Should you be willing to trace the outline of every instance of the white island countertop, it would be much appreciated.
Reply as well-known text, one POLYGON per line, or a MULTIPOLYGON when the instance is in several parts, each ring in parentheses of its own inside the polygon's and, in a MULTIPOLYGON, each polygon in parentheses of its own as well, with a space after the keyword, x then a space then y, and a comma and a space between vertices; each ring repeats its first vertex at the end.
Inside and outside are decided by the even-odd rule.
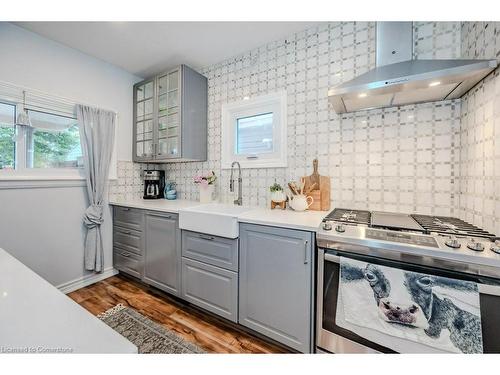
POLYGON ((137 353, 137 347, 82 307, 54 287, 4 250, 0 248, 0 353, 137 353))
MULTIPOLYGON (((329 211, 309 211, 298 212, 288 208, 284 210, 277 208, 273 209, 258 207, 248 207, 248 210, 235 215, 239 222, 280 227, 316 232, 320 227, 322 221, 329 211)), ((116 199, 108 201, 111 205, 142 209, 176 213, 183 209, 190 208, 202 205, 200 202, 179 199, 175 200, 158 199, 156 200, 132 199, 116 199)))

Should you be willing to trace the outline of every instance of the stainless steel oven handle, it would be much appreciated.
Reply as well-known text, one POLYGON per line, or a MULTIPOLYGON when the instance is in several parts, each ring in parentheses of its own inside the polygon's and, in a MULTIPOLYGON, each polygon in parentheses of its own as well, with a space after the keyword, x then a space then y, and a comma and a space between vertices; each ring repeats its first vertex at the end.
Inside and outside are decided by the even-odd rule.
MULTIPOLYGON (((484 284, 478 284, 478 289, 481 294, 485 295, 498 296, 500 297, 500 286, 496 285, 484 284)), ((324 260, 327 261, 335 263, 340 264, 340 258, 339 256, 328 253, 325 252, 324 256, 324 260)))
POLYGON ((328 253, 325 252, 324 257, 325 260, 331 262, 340 264, 340 258, 339 256, 328 253))
POLYGON ((500 286, 491 285, 487 284, 478 284, 478 289, 480 293, 480 294, 487 295, 496 296, 500 297, 500 286))

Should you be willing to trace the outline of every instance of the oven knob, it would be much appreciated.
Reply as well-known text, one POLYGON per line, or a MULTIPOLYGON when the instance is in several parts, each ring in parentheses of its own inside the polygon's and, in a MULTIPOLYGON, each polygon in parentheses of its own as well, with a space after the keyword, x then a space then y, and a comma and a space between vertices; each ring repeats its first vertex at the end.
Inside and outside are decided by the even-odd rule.
POLYGON ((322 226, 322 229, 326 231, 328 231, 332 230, 332 226, 330 222, 326 221, 325 221, 322 226))
POLYGON ((467 245, 468 248, 474 251, 478 251, 479 252, 484 250, 484 245, 480 242, 478 242, 473 239, 471 239, 469 243, 467 245))
POLYGON ((451 248, 457 249, 461 247, 461 245, 457 238, 453 236, 446 241, 445 242, 446 246, 450 247, 451 248))
POLYGON ((345 225, 343 224, 337 224, 335 228, 336 232, 342 233, 345 232, 345 225))
POLYGON ((496 240, 494 244, 492 244, 490 248, 491 250, 492 251, 498 254, 500 254, 500 240, 496 240))

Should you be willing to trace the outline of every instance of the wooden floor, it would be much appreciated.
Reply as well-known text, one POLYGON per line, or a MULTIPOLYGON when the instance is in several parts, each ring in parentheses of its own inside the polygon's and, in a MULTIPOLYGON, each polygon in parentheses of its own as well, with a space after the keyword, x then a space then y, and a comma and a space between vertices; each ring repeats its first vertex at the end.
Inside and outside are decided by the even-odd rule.
POLYGON ((178 300, 154 288, 149 287, 141 283, 123 276, 117 275, 71 293, 68 296, 95 315, 99 314, 120 303, 133 308, 166 328, 174 331, 185 339, 196 344, 211 353, 287 353, 286 349, 268 342, 242 331, 232 324, 201 311, 178 300))

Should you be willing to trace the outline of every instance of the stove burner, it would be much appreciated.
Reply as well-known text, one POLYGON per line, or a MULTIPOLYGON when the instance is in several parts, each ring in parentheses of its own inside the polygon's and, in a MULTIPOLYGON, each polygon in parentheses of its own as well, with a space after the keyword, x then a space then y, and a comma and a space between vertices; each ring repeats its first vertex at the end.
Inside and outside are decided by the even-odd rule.
POLYGON ((357 210, 344 209, 340 208, 335 208, 331 213, 327 215, 323 221, 338 221, 348 223, 357 224, 361 224, 370 225, 370 220, 371 214, 369 211, 357 210))
POLYGON ((342 220, 351 221, 355 219, 357 215, 351 211, 342 214, 341 217, 342 220))
POLYGON ((464 236, 479 237, 492 239, 496 236, 479 228, 460 219, 449 217, 422 215, 414 214, 416 215, 411 215, 417 223, 421 225, 427 233, 433 232, 453 235, 464 236))
MULTIPOLYGON (((338 224, 344 224, 338 228, 343 228, 343 225, 363 225, 372 228, 379 228, 395 231, 416 233, 420 233, 430 235, 443 234, 449 236, 446 245, 452 248, 458 249, 462 246, 458 239, 466 237, 473 238, 482 238, 487 239, 494 243, 496 239, 495 235, 481 229, 458 218, 439 216, 415 214, 411 215, 404 214, 362 210, 358 210, 341 208, 336 208, 323 219, 323 229, 329 231, 333 229, 332 221, 338 224)), ((477 251, 482 251, 481 246, 469 242, 467 248, 477 251)), ((495 246, 493 251, 500 251, 500 240, 499 245, 495 246)), ((342 232, 335 227, 335 231, 342 232)))

